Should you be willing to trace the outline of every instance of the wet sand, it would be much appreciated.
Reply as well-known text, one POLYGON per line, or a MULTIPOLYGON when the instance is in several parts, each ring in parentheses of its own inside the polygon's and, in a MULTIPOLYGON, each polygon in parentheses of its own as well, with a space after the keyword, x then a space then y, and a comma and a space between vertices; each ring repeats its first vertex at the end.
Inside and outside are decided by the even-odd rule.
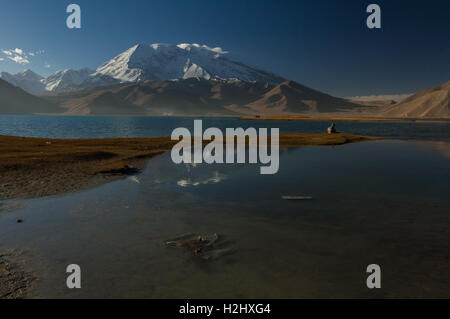
POLYGON ((26 298, 30 296, 34 281, 36 280, 34 274, 25 270, 25 266, 26 262, 23 257, 24 252, 19 250, 10 250, 5 252, 0 252, 0 299, 19 299, 26 298))
MULTIPOLYGON (((171 149, 177 141, 171 141, 169 137, 153 138, 123 138, 101 139, 49 139, 0 136, 0 200, 18 198, 34 198, 84 190, 137 173, 144 168, 149 158, 159 155, 171 149)), ((280 146, 291 147, 322 145, 337 145, 374 140, 378 138, 344 134, 295 134, 280 134, 280 146)))

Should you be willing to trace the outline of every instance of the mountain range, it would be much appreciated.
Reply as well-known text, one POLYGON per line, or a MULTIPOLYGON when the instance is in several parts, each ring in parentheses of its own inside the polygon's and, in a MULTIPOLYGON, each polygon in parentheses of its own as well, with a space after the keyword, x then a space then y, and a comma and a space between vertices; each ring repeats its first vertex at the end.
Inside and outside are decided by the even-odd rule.
POLYGON ((79 70, 75 70, 69 69, 58 71, 41 82, 44 83, 46 91, 55 92, 64 91, 74 89, 81 86, 88 80, 90 76, 94 71, 86 68, 79 70))
POLYGON ((148 45, 138 44, 113 58, 94 70, 87 69, 75 70, 70 69, 59 71, 46 78, 44 78, 29 70, 13 75, 6 72, 0 72, 0 78, 33 94, 48 92, 59 92, 96 86, 108 85, 116 83, 138 83, 150 80, 159 81, 177 79, 199 78, 209 80, 222 80, 237 79, 249 82, 262 82, 272 84, 279 84, 286 79, 265 71, 246 65, 231 58, 228 53, 220 48, 211 48, 205 45, 191 44, 181 44, 177 45, 165 44, 154 44, 148 45))
POLYGON ((99 87, 70 92, 62 93, 46 97, 50 101, 65 108, 67 114, 89 115, 96 114, 141 114, 186 115, 258 115, 311 113, 344 111, 357 108, 362 106, 346 100, 328 95, 301 85, 292 81, 286 81, 278 85, 259 82, 249 82, 238 80, 209 80, 198 78, 158 81, 148 81, 139 83, 116 85, 107 88, 99 87))
POLYGON ((13 75, 6 72, 0 72, 0 79, 4 94, 0 104, 0 113, 11 113, 17 107, 16 113, 58 113, 83 115, 104 114, 204 115, 273 115, 343 113, 363 116, 367 114, 374 116, 405 117, 449 117, 448 104, 448 83, 438 87, 422 91, 399 102, 389 99, 374 101, 358 98, 351 100, 332 96, 283 78, 274 74, 244 64, 231 57, 229 53, 219 48, 212 48, 195 44, 181 44, 177 45, 161 44, 144 45, 140 44, 132 47, 95 69, 63 70, 44 78, 29 70, 13 75), (26 105, 18 106, 16 101, 27 101, 26 105), (23 91, 40 96, 35 97, 23 91), (12 85, 5 85, 4 80, 12 85))
POLYGON ((7 72, 0 72, 0 79, 1 79, 32 94, 38 94, 45 91, 45 85, 43 81, 46 79, 30 70, 26 70, 24 71, 13 75, 7 72))

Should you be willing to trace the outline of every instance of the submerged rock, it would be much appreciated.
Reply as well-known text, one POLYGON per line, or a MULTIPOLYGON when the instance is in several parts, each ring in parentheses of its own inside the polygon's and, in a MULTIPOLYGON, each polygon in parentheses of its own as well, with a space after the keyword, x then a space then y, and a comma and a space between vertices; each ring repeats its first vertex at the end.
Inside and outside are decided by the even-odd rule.
POLYGON ((230 248, 223 248, 224 242, 219 242, 219 236, 216 232, 212 235, 208 235, 188 234, 177 237, 166 241, 165 244, 170 247, 179 248, 188 252, 199 258, 206 260, 213 260, 233 252, 230 248))

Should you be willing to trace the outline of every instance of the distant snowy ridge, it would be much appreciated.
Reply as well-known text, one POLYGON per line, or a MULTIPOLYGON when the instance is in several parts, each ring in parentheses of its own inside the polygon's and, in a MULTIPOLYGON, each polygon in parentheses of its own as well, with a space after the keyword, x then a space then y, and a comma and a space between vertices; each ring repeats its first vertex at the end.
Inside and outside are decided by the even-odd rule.
POLYGON ((13 75, 7 72, 0 72, 0 78, 15 86, 20 88, 31 94, 38 94, 46 91, 53 92, 59 92, 81 87, 90 77, 90 75, 95 71, 88 69, 75 70, 67 69, 66 70, 58 71, 52 75, 46 78, 44 78, 30 70, 26 70, 22 72, 13 75))
POLYGON ((45 85, 45 91, 62 91, 74 88, 79 86, 86 81, 89 77, 94 71, 86 68, 79 70, 75 70, 69 69, 58 71, 52 75, 42 81, 45 85))
POLYGON ((7 72, 0 72, 0 79, 2 79, 17 87, 19 87, 28 92, 32 94, 40 93, 45 90, 44 84, 41 82, 44 78, 30 70, 26 70, 24 71, 13 75, 7 72))

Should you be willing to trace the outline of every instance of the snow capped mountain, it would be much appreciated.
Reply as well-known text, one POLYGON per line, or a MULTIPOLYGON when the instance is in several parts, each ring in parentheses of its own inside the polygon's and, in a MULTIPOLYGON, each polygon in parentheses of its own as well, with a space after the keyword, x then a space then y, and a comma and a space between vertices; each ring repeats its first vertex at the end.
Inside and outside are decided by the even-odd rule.
POLYGON ((148 45, 140 44, 132 47, 101 66, 96 71, 92 76, 108 76, 122 82, 140 82, 150 80, 167 80, 176 79, 199 78, 210 80, 237 79, 250 82, 267 82, 273 84, 278 84, 284 79, 268 72, 251 67, 230 58, 228 52, 224 51, 220 48, 211 48, 205 45, 191 44, 181 44, 177 45, 165 44, 154 44, 148 45))
POLYGON ((151 80, 157 81, 195 78, 208 80, 258 82, 273 85, 279 84, 285 80, 277 75, 243 64, 229 57, 229 53, 219 48, 211 48, 205 45, 191 44, 181 44, 177 45, 165 44, 154 44, 148 45, 140 44, 132 47, 101 66, 95 71, 86 68, 79 70, 68 69, 59 71, 48 77, 44 78, 29 70, 13 75, 6 72, 0 72, 0 78, 30 93, 35 94, 46 92, 60 92, 75 89, 109 85, 119 83, 136 83, 151 80))
POLYGON ((41 82, 44 78, 30 70, 26 70, 22 72, 12 75, 7 72, 0 72, 0 78, 4 80, 17 87, 21 88, 29 93, 35 94, 44 91, 44 84, 41 82))
POLYGON ((112 80, 105 77, 93 79, 91 76, 94 71, 86 68, 79 70, 75 70, 69 69, 58 71, 46 78, 44 78, 30 70, 26 70, 20 73, 13 75, 7 72, 0 72, 0 78, 28 92, 28 93, 37 94, 45 92, 59 92, 79 88, 107 84, 112 82, 112 80))
POLYGON ((15 76, 19 81, 23 80, 24 81, 35 81, 33 82, 39 81, 43 79, 43 77, 28 69, 16 74, 15 76))
POLYGON ((45 90, 55 92, 67 90, 72 89, 78 87, 84 83, 94 71, 86 68, 79 70, 75 70, 69 69, 58 71, 41 82, 45 85, 45 90))

